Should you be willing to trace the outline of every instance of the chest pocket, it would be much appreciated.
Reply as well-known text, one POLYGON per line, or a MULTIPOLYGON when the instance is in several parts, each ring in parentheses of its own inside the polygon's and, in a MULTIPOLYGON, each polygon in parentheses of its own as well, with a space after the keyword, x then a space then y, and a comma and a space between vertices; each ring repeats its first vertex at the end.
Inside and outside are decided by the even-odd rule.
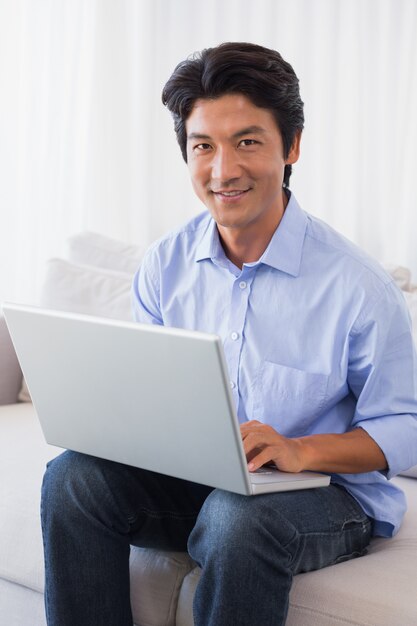
POLYGON ((254 391, 253 418, 271 425, 284 435, 289 436, 299 436, 307 433, 309 426, 320 413, 325 403, 329 377, 325 374, 308 372, 268 361, 265 361, 260 368, 254 391))

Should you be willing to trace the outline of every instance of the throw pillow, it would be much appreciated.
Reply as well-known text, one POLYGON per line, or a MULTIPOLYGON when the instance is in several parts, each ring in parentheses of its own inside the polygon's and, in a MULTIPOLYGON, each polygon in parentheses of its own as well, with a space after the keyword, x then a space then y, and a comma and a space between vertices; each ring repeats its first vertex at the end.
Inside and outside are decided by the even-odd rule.
POLYGON ((132 280, 132 274, 94 267, 78 265, 62 259, 55 258, 48 261, 46 267, 46 274, 40 298, 41 306, 48 308, 117 319, 132 321, 131 301, 130 292, 132 280))
POLYGON ((404 476, 417 479, 417 465, 408 470, 401 473, 402 476, 404 476))
POLYGON ((110 270, 128 273, 133 275, 138 268, 143 255, 144 251, 141 247, 127 244, 121 241, 104 236, 97 233, 88 232, 84 232, 75 235, 69 238, 66 243, 66 256, 68 260, 78 264, 110 269, 110 270))

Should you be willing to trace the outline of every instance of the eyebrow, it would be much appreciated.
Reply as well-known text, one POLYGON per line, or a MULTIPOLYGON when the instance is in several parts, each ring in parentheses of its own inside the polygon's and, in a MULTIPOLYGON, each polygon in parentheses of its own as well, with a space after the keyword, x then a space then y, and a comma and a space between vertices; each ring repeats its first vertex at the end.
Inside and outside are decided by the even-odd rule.
MULTIPOLYGON (((251 126, 247 127, 238 131, 232 135, 232 138, 236 139, 240 137, 245 135, 258 134, 265 134, 267 131, 263 128, 256 125, 251 126)), ((212 138, 209 135, 196 132, 192 132, 187 136, 187 140, 209 140, 212 138)))

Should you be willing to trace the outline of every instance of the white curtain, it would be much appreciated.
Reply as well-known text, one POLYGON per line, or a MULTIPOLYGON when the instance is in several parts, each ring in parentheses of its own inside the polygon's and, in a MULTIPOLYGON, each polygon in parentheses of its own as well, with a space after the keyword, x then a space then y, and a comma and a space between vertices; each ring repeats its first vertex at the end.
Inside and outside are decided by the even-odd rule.
POLYGON ((381 261, 409 266, 417 278, 417 4, 416 0, 177 0, 0 0, 0 298, 31 300, 39 290, 46 258, 61 253, 66 237, 81 230, 91 230, 132 243, 146 244, 203 208, 194 197, 174 135, 171 118, 160 102, 161 89, 176 64, 192 52, 228 40, 251 41, 278 49, 299 75, 306 119, 301 158, 293 170, 292 187, 304 209, 324 219, 381 261))

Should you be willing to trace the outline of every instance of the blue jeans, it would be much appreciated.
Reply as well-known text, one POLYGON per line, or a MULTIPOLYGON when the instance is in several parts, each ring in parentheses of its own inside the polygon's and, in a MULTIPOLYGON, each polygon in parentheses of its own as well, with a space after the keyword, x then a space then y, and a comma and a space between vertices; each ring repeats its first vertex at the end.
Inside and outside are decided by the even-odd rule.
POLYGON ((371 522, 354 499, 341 487, 334 485, 324 488, 246 497, 85 455, 67 451, 49 463, 43 483, 41 512, 44 543, 46 584, 45 601, 48 626, 133 626, 129 591, 129 557, 130 545, 188 552, 203 569, 194 600, 194 618, 196 626, 244 626, 285 624, 293 574, 316 569, 364 554, 371 535, 371 522))

